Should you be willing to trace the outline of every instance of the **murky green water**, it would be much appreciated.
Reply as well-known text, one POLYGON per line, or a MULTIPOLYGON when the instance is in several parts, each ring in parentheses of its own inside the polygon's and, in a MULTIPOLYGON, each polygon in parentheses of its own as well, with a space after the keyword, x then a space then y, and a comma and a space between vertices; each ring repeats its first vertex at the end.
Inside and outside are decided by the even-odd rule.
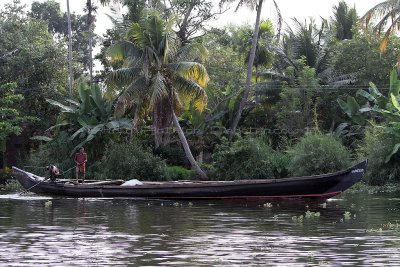
POLYGON ((255 203, 233 202, 192 202, 146 201, 123 199, 84 199, 50 198, 34 196, 20 196, 16 194, 0 195, 0 266, 270 266, 400 266, 400 196, 392 195, 369 195, 357 194, 331 200, 324 205, 300 202, 284 202, 261 205, 255 203))

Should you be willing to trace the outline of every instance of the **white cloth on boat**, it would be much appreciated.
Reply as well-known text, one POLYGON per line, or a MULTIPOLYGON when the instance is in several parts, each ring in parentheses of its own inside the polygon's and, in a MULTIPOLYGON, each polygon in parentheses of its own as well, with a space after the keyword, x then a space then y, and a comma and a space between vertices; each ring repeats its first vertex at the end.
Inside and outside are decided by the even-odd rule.
POLYGON ((132 186, 140 185, 144 184, 140 181, 136 179, 132 179, 130 180, 125 182, 120 186, 132 186))

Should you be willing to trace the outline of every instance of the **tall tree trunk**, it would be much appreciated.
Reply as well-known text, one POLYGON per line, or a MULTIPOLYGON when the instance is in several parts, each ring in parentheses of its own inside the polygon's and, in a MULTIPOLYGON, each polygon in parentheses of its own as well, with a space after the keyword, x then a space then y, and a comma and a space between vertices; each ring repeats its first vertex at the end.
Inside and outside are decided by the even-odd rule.
POLYGON ((202 179, 207 179, 207 176, 197 163, 193 156, 186 138, 181 127, 175 114, 173 110, 172 114, 174 127, 176 128, 179 138, 183 146, 186 156, 188 159, 192 167, 196 172, 202 179))
POLYGON ((256 8, 257 12, 255 28, 252 40, 252 44, 247 69, 246 86, 244 91, 243 91, 241 99, 239 104, 239 108, 232 123, 230 133, 229 139, 232 140, 235 135, 237 127, 241 118, 242 113, 245 105, 247 101, 249 93, 251 86, 252 68, 254 63, 255 55, 258 39, 259 30, 260 24, 260 19, 263 1, 264 0, 259 0, 258 4, 256 8))
POLYGON ((72 78, 73 80, 72 73, 72 41, 71 24, 70 13, 69 0, 67 0, 67 9, 68 27, 69 45, 68 53, 69 69, 69 92, 71 98, 72 96, 72 78))
POLYGON ((91 0, 87 0, 88 18, 89 39, 89 68, 90 82, 89 80, 90 87, 92 87, 93 79, 93 68, 92 49, 93 35, 92 26, 93 22, 92 13, 92 5, 91 0))
POLYGON ((92 31, 90 28, 89 33, 89 65, 90 81, 90 87, 92 87, 93 79, 93 67, 92 50, 92 31))

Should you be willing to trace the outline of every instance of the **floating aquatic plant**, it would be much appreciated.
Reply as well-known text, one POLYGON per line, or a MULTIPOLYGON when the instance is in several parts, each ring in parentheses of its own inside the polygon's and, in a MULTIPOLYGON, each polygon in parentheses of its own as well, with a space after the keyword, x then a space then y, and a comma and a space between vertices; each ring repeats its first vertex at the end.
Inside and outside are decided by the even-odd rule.
POLYGON ((305 215, 306 218, 316 218, 320 217, 320 212, 314 212, 307 210, 306 214, 305 215))

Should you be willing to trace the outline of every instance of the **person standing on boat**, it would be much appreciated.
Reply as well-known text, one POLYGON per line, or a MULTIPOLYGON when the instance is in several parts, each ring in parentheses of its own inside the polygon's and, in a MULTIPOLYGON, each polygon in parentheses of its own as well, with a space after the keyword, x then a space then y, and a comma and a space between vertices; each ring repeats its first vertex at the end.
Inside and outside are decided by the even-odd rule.
POLYGON ((82 176, 82 183, 84 183, 86 170, 87 155, 85 152, 83 147, 81 147, 77 153, 75 155, 74 160, 76 164, 76 175, 77 183, 79 183, 79 174, 83 175, 82 176))

